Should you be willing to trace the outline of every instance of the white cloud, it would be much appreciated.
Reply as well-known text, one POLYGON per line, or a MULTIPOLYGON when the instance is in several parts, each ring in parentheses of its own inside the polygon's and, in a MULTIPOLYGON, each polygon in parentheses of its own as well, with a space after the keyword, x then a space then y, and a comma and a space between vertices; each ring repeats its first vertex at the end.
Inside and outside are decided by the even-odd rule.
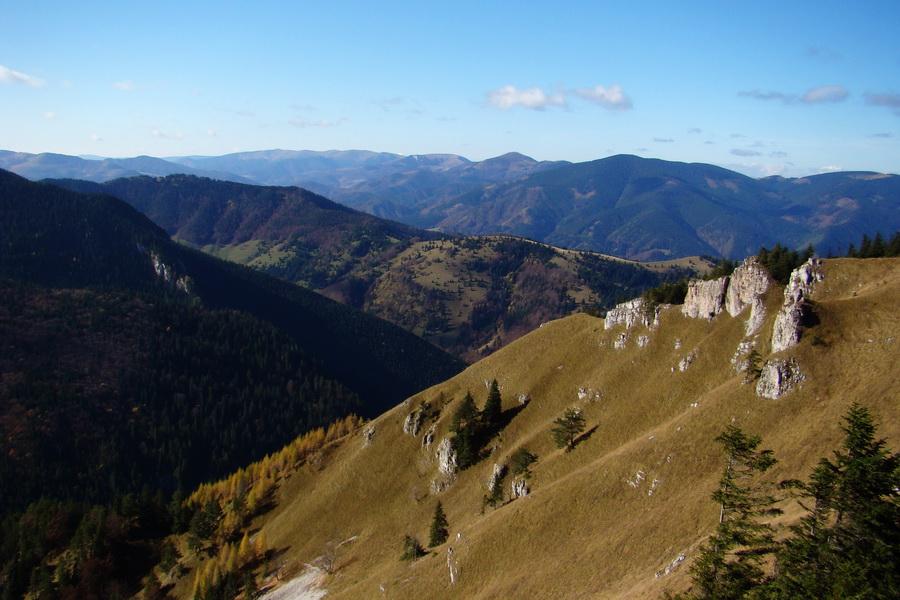
POLYGON ((11 84, 20 84, 35 87, 39 87, 45 84, 44 80, 37 77, 14 71, 0 64, 0 82, 11 84))
POLYGON ((659 137, 653 139, 654 142, 665 143, 673 143, 675 139, 669 138, 657 138, 659 137))
POLYGON ((736 148, 731 150, 731 154, 736 156, 749 157, 759 156, 762 154, 758 151, 736 148))
POLYGON ((589 88, 577 88, 573 90, 560 90, 550 93, 538 87, 525 88, 521 89, 511 85, 504 86, 486 93, 489 105, 502 110, 510 109, 516 106, 520 106, 534 110, 542 110, 554 106, 567 106, 567 95, 574 95, 586 101, 610 110, 626 110, 632 108, 632 101, 622 89, 618 83, 607 87, 599 85, 589 88))
POLYGON ((113 87, 121 91, 135 91, 136 87, 131 80, 125 80, 127 81, 122 81, 114 83, 113 87))
POLYGON ((808 104, 821 103, 833 103, 845 101, 849 94, 848 90, 842 86, 822 86, 808 90, 801 99, 801 101, 808 104))
POLYGON ((96 134, 92 134, 90 137, 91 141, 102 142, 103 140, 104 139, 100 136, 96 134))
POLYGON ((207 129, 206 131, 206 135, 210 137, 217 137, 217 134, 215 130, 211 129, 207 129))
POLYGON ((517 106, 522 106, 529 109, 542 110, 549 106, 565 105, 565 96, 561 93, 547 94, 537 86, 525 89, 519 89, 514 86, 508 85, 487 93, 489 103, 496 108, 505 110, 517 106))
POLYGON ((50 119, 55 119, 57 118, 57 114, 53 111, 48 111, 43 114, 43 118, 50 119))
POLYGON ((614 84, 608 88, 598 85, 591 88, 578 88, 573 91, 574 94, 583 99, 611 110, 626 110, 632 108, 632 101, 623 91, 619 84, 614 84))
POLYGON ((819 169, 820 172, 823 173, 838 172, 843 171, 843 168, 839 166, 824 166, 819 169))

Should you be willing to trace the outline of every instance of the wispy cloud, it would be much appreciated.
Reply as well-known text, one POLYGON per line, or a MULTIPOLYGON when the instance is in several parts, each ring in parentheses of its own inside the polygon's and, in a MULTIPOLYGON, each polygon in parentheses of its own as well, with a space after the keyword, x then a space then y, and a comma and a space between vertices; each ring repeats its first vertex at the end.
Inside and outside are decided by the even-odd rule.
POLYGON ((43 115, 44 118, 52 120, 57 118, 57 114, 53 111, 46 111, 43 115))
POLYGON ((661 138, 657 137, 652 141, 660 143, 673 143, 675 139, 669 138, 661 138))
POLYGON ((876 138, 891 138, 893 137, 891 133, 887 132, 880 132, 872 135, 871 137, 876 138))
POLYGON ((129 80, 122 81, 113 83, 113 87, 121 91, 133 91, 137 89, 133 82, 129 80))
POLYGON ((839 172, 844 170, 843 167, 837 166, 824 166, 818 170, 822 173, 839 172))
POLYGON ((37 77, 18 72, 10 69, 0 64, 0 82, 16 85, 17 84, 25 85, 35 87, 40 87, 45 84, 44 80, 37 77))
POLYGON ((764 92, 757 89, 737 92, 739 96, 765 101, 769 101, 773 100, 782 102, 784 104, 811 104, 834 103, 845 101, 851 93, 844 87, 839 85, 828 85, 826 86, 821 86, 807 90, 803 95, 790 94, 774 91, 768 91, 764 92))
POLYGON ((778 100, 788 104, 796 98, 780 92, 764 92, 757 89, 737 92, 740 97, 748 97, 753 99, 769 101, 770 100, 778 100))
POLYGON ((539 87, 519 88, 509 85, 487 92, 488 105, 503 110, 507 110, 518 106, 538 111, 555 106, 568 106, 568 96, 574 96, 583 100, 610 110, 627 110, 633 107, 632 101, 619 84, 613 84, 608 87, 600 85, 586 88, 578 88, 570 90, 559 89, 552 92, 545 91, 539 87))
POLYGON ((900 115, 900 94, 884 93, 870 93, 866 92, 864 96, 867 104, 877 106, 885 107, 891 109, 895 114, 900 115))
POLYGON ((768 154, 768 156, 772 158, 784 158, 788 156, 788 153, 781 151, 774 151, 768 154))
POLYGON ((151 135, 154 137, 158 137, 164 139, 182 139, 185 135, 179 131, 171 133, 163 132, 156 128, 151 128, 151 135))
POLYGON ((750 157, 759 156, 763 153, 757 151, 739 148, 735 148, 730 151, 732 155, 744 157, 750 157))
POLYGON ((289 124, 295 127, 301 128, 318 127, 322 127, 324 128, 337 126, 346 119, 341 119, 337 121, 332 121, 324 119, 320 120, 311 121, 303 120, 293 120, 289 121, 289 124))
POLYGON ((807 91, 801 98, 801 102, 808 104, 829 103, 841 102, 847 99, 849 93, 847 89, 842 86, 835 85, 829 86, 821 86, 807 91))
POLYGON ((592 88, 576 88, 572 93, 585 100, 611 110, 626 110, 632 108, 633 105, 631 100, 624 92, 619 84, 614 84, 607 88, 598 84, 592 88))
POLYGON ((565 104, 565 97, 563 93, 559 92, 548 94, 538 87, 521 89, 508 85, 487 93, 488 101, 491 106, 504 110, 519 106, 535 110, 542 110, 550 106, 560 106, 565 104))

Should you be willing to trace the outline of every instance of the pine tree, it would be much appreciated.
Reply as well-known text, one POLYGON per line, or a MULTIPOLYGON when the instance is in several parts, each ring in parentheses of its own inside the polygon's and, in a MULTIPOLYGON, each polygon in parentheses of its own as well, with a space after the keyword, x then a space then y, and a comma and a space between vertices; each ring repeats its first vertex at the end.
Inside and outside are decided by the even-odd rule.
POLYGON ((763 558, 774 551, 773 529, 760 519, 781 513, 772 506, 776 500, 757 481, 757 476, 772 467, 776 462, 770 450, 757 450, 762 438, 758 436, 746 436, 739 427, 729 425, 716 441, 722 445, 727 461, 718 488, 711 496, 720 506, 719 524, 714 534, 701 549, 699 559, 690 567, 696 589, 693 596, 718 600, 740 599, 766 579, 760 564, 763 558))
POLYGON ((491 383, 488 395, 481 418, 485 427, 489 432, 494 433, 498 429, 502 411, 502 400, 498 382, 495 378, 491 383))
POLYGON ((585 420, 580 410, 570 409, 566 409, 562 417, 554 421, 555 427, 551 429, 557 448, 565 448, 567 452, 574 447, 575 440, 584 430, 585 424, 585 420))
POLYGON ((470 392, 467 392, 462 402, 453 415, 451 422, 451 430, 457 433, 466 428, 470 425, 474 424, 479 414, 473 398, 470 392))
POLYGON ((780 574, 773 585, 772 598, 842 598, 847 597, 881 599, 900 597, 900 493, 900 454, 891 454, 885 449, 886 441, 875 437, 876 428, 869 410, 854 402, 844 419, 845 440, 841 449, 835 452, 833 460, 823 459, 812 472, 809 483, 790 482, 801 491, 802 503, 809 513, 792 530, 794 536, 786 541, 779 555, 780 574))
POLYGON ((443 543, 447 540, 449 533, 448 528, 449 524, 443 509, 440 500, 436 506, 432 521, 430 530, 429 547, 434 547, 443 543))
POLYGON ((471 395, 468 391, 465 397, 453 416, 451 423, 451 431, 455 432, 454 447, 457 453, 458 465, 460 469, 466 469, 476 462, 478 453, 479 423, 479 412, 471 395))

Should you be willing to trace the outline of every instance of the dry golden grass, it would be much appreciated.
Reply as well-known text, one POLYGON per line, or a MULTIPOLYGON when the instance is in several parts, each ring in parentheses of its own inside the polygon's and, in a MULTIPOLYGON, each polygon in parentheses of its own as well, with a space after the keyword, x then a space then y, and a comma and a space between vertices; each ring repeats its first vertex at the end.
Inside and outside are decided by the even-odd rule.
MULTIPOLYGON (((319 555, 327 542, 354 539, 341 547, 335 574, 327 578, 328 598, 658 598, 665 589, 685 590, 692 555, 717 522, 718 510, 710 499, 724 462, 714 438, 732 421, 749 433, 763 435, 763 446, 774 450, 779 461, 771 478, 805 478, 819 458, 830 454, 841 442, 840 419, 851 402, 859 401, 872 409, 891 448, 900 449, 898 361, 900 342, 900 259, 825 261, 826 278, 815 291, 820 323, 807 331, 798 346, 782 354, 796 357, 807 380, 778 401, 759 398, 729 362, 744 336, 745 314, 733 319, 724 312, 712 321, 686 319, 675 306, 664 311, 658 329, 604 330, 603 321, 582 314, 554 321, 468 368, 455 378, 419 394, 372 422, 376 433, 367 447, 361 430, 331 447, 319 471, 306 465, 279 488, 277 508, 253 524, 264 529, 271 546, 283 551, 276 560, 294 574, 319 555), (438 472, 433 450, 447 433, 451 415, 468 389, 482 407, 492 378, 499 380, 506 410, 517 406, 520 393, 532 399, 495 441, 492 454, 460 475, 450 488, 436 495, 428 491, 438 472), (494 462, 504 462, 520 446, 536 454, 530 495, 482 513, 481 504, 494 462), (400 562, 402 536, 410 533, 425 542, 436 501, 441 500, 450 524, 450 540, 416 562, 400 562), (582 407, 588 427, 597 429, 567 454, 555 448, 550 433, 553 421, 568 407, 582 407), (439 405, 442 393, 447 402, 438 420, 432 450, 423 451, 421 433, 416 437, 402 433, 404 419, 422 401, 439 405), (669 575, 654 576, 683 552, 688 559, 669 575), (458 571, 456 585, 450 586, 448 549, 458 571), (676 367, 691 352, 695 357, 687 371, 676 367), (627 332, 627 348, 614 349, 614 341, 627 332), (641 334, 650 338, 643 349, 636 342, 641 334)), ((783 299, 777 286, 767 293, 767 320, 757 339, 757 350, 766 358, 774 315, 783 299)), ((800 514, 790 505, 781 525, 800 514)))

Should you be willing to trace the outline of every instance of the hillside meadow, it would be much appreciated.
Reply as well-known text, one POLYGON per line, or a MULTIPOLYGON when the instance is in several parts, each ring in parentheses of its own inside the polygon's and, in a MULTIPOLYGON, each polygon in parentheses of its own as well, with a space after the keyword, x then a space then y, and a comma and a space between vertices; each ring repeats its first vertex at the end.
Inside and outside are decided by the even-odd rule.
MULTIPOLYGON (((824 279, 813 287, 813 310, 818 320, 805 329, 799 344, 778 354, 798 361, 805 380, 777 400, 761 398, 731 362, 739 343, 753 340, 764 361, 770 359, 770 338, 775 316, 783 301, 783 287, 771 286, 764 296, 767 318, 754 338, 745 338, 747 311, 734 318, 723 312, 711 320, 686 318, 676 306, 662 309, 657 328, 605 329, 603 320, 582 314, 551 321, 447 381, 422 392, 282 471, 271 509, 248 523, 248 539, 265 538, 269 554, 256 572, 260 588, 272 590, 302 573, 331 598, 652 598, 689 588, 689 565, 718 521, 719 507, 710 499, 726 461, 715 439, 730 423, 761 439, 780 462, 765 476, 770 482, 807 477, 820 458, 828 456, 842 443, 841 419, 854 400, 871 410, 892 452, 900 446, 896 336, 900 328, 900 259, 836 259, 823 262, 824 279), (499 381, 506 425, 485 443, 479 462, 451 477, 440 473, 436 450, 450 433, 452 417, 468 391, 482 409, 491 380, 499 381), (505 465, 521 447, 535 455, 526 497, 511 499, 511 474, 502 479, 503 495, 495 507, 483 504, 495 465, 505 465), (439 500, 449 521, 449 539, 415 560, 401 560, 404 536, 414 536, 427 546, 429 527, 439 500), (556 447, 550 431, 566 408, 581 409, 587 428, 569 453, 556 447), (426 415, 416 436, 404 431, 408 416, 424 406, 426 415), (615 347, 625 333, 624 348, 615 347)), ((198 574, 211 559, 186 550, 181 565, 184 574, 170 590, 176 597, 191 598, 198 574)), ((780 504, 785 513, 773 521, 779 536, 803 514, 797 503, 785 498, 780 504)))

